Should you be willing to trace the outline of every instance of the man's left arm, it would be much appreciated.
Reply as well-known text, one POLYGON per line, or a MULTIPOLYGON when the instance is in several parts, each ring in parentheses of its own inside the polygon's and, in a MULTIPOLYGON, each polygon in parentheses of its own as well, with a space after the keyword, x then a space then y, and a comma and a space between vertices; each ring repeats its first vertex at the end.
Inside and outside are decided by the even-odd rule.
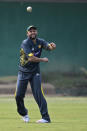
POLYGON ((43 48, 47 50, 54 50, 56 48, 56 44, 52 42, 50 43, 49 43, 43 39, 41 40, 42 46, 43 48))

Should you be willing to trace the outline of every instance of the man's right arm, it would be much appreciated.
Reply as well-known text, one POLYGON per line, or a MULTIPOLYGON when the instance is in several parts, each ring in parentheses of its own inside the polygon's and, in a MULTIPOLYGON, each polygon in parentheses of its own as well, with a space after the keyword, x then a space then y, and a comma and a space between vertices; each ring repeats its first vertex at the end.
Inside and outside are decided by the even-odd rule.
POLYGON ((22 44, 21 48, 26 56, 27 60, 28 63, 28 61, 31 62, 48 62, 48 58, 39 58, 35 56, 34 55, 31 51, 32 50, 27 49, 29 50, 26 49, 25 44, 22 44))
POLYGON ((44 57, 45 58, 39 58, 35 56, 31 56, 28 58, 29 62, 48 62, 48 58, 44 57))

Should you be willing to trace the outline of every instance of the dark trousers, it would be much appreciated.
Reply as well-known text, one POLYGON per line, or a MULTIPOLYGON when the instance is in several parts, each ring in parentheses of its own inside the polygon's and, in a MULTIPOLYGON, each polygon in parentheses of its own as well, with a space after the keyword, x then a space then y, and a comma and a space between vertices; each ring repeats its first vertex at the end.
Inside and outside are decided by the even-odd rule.
POLYGON ((42 118, 48 120, 50 123, 50 118, 48 113, 47 104, 47 103, 44 97, 41 87, 41 77, 39 73, 32 74, 28 73, 24 73, 19 71, 18 75, 17 84, 16 94, 15 99, 16 97, 17 110, 20 115, 24 116, 28 114, 28 111, 25 107, 24 103, 24 99, 28 83, 29 81, 30 83, 33 95, 39 107, 41 115, 42 115, 42 118))

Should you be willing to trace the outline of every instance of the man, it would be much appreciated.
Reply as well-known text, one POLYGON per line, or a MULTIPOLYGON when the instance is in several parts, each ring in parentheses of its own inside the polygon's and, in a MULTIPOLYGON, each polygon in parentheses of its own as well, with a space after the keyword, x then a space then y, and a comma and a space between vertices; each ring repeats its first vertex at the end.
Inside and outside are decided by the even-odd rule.
POLYGON ((47 107, 47 103, 43 95, 41 85, 41 77, 40 73, 39 62, 48 62, 48 58, 40 58, 42 50, 42 49, 51 50, 52 50, 56 48, 56 45, 54 43, 50 43, 50 44, 44 40, 39 38, 37 38, 37 29, 36 27, 32 25, 27 28, 27 39, 22 42, 20 50, 20 62, 18 75, 17 84, 16 94, 15 98, 16 98, 17 109, 18 113, 22 116, 22 118, 25 122, 29 122, 28 110, 25 108, 24 101, 25 93, 27 88, 28 82, 29 81, 30 83, 33 95, 39 107, 41 115, 42 115, 42 119, 41 119, 36 122, 41 123, 50 123, 51 121, 49 116, 47 107))

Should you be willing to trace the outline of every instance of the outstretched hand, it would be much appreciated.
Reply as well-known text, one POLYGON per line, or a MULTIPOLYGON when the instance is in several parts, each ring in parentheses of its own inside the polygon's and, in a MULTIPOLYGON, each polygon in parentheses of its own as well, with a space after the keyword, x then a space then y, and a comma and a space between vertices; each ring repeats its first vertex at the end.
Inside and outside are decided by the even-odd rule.
POLYGON ((49 44, 49 48, 50 50, 54 50, 56 48, 56 44, 52 42, 52 43, 49 44))

